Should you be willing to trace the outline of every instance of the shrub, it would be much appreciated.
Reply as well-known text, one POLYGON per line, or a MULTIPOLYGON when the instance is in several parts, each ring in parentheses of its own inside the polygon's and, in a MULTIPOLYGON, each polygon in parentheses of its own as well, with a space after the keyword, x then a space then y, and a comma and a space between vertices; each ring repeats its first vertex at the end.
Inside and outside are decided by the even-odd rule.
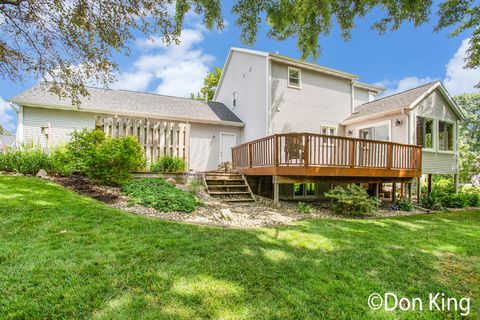
POLYGON ((442 206, 449 208, 464 208, 468 206, 469 204, 469 196, 464 193, 447 193, 449 194, 444 194, 441 198, 441 202, 442 206))
POLYGON ((73 133, 71 141, 67 145, 67 149, 72 159, 72 164, 75 170, 85 174, 90 178, 97 180, 108 185, 120 185, 131 178, 131 172, 143 169, 145 166, 145 160, 142 148, 135 137, 131 136, 114 138, 108 137, 100 130, 94 130, 90 131, 86 129, 73 133))
POLYGON ((461 189, 461 193, 465 194, 468 199, 468 202, 470 206, 479 207, 480 205, 480 188, 472 185, 464 185, 461 189))
POLYGON ((401 199, 396 202, 396 204, 397 208, 402 211, 411 211, 413 210, 413 206, 411 202, 411 201, 405 199, 401 199))
POLYGON ((313 207, 308 204, 304 202, 298 202, 297 205, 297 211, 300 213, 311 214, 309 213, 313 212, 313 207))
POLYGON ((362 216, 375 211, 380 203, 379 198, 369 197, 369 196, 365 188, 354 184, 350 184, 345 187, 339 186, 325 193, 325 197, 332 200, 331 210, 335 213, 350 216, 362 216))
POLYGON ((122 192, 129 196, 129 202, 132 204, 139 204, 145 206, 151 207, 163 212, 181 211, 182 212, 191 212, 195 210, 197 205, 196 199, 191 193, 183 191, 171 185, 163 179, 157 178, 158 179, 147 178, 143 179, 138 179, 130 181, 122 187, 122 192))
POLYGON ((186 164, 184 160, 182 158, 169 156, 162 156, 155 162, 150 166, 150 170, 153 172, 164 173, 182 173, 186 171, 186 164))
POLYGON ((41 169, 49 170, 50 164, 48 154, 38 147, 31 144, 23 144, 18 149, 10 148, 5 151, 6 152, 0 154, 0 171, 5 171, 18 172, 24 174, 36 174, 41 169))
POLYGON ((430 194, 426 194, 421 197, 420 202, 420 206, 427 209, 434 210, 438 210, 442 209, 442 205, 439 198, 438 194, 434 191, 433 190, 430 194))
POLYGON ((61 176, 69 176, 75 172, 75 164, 74 160, 69 152, 65 146, 61 146, 52 150, 49 154, 49 168, 46 170, 50 173, 57 174, 61 176))
POLYGON ((191 181, 190 181, 187 186, 190 193, 194 194, 198 194, 203 187, 203 183, 199 179, 195 179, 191 181))
POLYGON ((434 183, 433 188, 436 189, 437 192, 444 193, 452 193, 454 192, 454 188, 453 179, 451 178, 444 178, 440 179, 434 183))

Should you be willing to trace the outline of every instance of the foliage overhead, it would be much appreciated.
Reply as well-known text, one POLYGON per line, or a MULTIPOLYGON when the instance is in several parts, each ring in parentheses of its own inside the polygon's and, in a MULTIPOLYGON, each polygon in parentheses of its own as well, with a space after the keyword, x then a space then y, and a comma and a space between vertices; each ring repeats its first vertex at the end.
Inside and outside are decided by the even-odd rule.
POLYGON ((5 129, 0 125, 0 135, 10 135, 11 133, 5 129))
POLYGON ((202 93, 206 99, 208 101, 212 100, 214 96, 219 81, 222 73, 222 69, 217 67, 214 67, 213 71, 209 72, 205 78, 204 79, 204 86, 201 90, 202 93))
POLYGON ((0 0, 0 76, 12 81, 21 82, 32 75, 53 83, 49 90, 62 97, 70 97, 73 103, 78 104, 80 95, 84 96, 88 95, 85 86, 85 81, 92 81, 99 85, 105 86, 113 80, 113 72, 119 68, 113 58, 114 54, 129 54, 129 44, 140 32, 146 35, 159 35, 166 44, 178 43, 183 21, 187 12, 192 10, 197 14, 203 16, 203 23, 208 28, 223 28, 220 1, 188 0, 139 0, 135 1, 123 0, 80 0, 62 1, 58 0, 42 1, 0 0), (175 13, 171 13, 176 4, 175 13))

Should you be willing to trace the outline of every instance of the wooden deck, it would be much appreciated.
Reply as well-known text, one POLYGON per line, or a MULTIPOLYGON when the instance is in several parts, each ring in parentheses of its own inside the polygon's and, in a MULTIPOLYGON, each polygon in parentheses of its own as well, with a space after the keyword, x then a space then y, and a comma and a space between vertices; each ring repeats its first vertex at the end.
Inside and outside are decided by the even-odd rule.
POLYGON ((337 177, 372 177, 395 178, 412 178, 421 176, 421 164, 422 150, 420 146, 336 136, 332 136, 310 133, 288 133, 286 134, 276 134, 246 143, 232 148, 232 157, 233 167, 241 173, 247 175, 278 176, 314 176, 337 177))

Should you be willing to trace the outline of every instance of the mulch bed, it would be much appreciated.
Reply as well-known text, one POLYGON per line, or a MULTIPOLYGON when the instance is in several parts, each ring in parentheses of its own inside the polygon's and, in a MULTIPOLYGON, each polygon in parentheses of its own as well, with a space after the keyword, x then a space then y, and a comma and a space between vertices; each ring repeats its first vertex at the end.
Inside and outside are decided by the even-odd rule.
POLYGON ((120 188, 118 187, 105 186, 96 184, 90 181, 87 177, 80 175, 75 175, 67 177, 58 177, 60 176, 51 177, 50 180, 58 183, 63 186, 76 192, 83 195, 90 197, 108 204, 113 204, 126 199, 121 195, 120 188))

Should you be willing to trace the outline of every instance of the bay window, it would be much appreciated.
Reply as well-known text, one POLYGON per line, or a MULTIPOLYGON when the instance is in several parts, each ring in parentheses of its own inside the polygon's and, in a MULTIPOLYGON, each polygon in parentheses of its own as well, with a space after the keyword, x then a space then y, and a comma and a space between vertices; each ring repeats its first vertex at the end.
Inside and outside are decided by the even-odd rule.
POLYGON ((451 123, 443 121, 439 121, 438 124, 438 146, 439 150, 446 151, 453 151, 454 149, 454 128, 453 123, 451 123))

